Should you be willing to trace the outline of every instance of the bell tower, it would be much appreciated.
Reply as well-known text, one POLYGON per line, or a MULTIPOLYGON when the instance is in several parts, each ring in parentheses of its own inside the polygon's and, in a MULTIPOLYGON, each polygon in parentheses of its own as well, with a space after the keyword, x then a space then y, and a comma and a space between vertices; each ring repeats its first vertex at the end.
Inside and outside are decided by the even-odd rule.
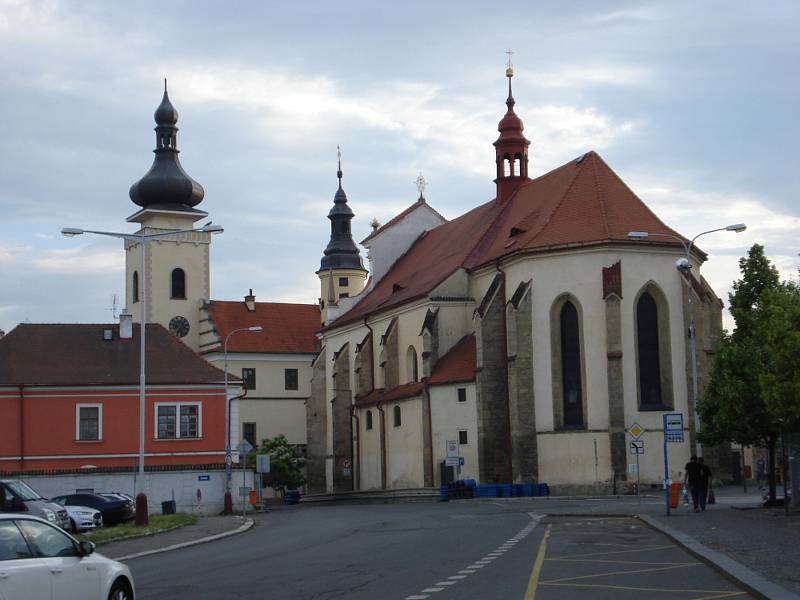
MULTIPOLYGON (((126 241, 126 304, 136 322, 141 322, 142 288, 147 292, 147 314, 144 320, 149 323, 160 323, 194 350, 199 349, 199 328, 200 308, 210 295, 209 257, 210 233, 190 232, 144 244, 144 249, 137 241, 126 241), (145 273, 140 272, 141 252, 145 252, 145 273), (147 277, 146 286, 142 285, 143 277, 147 277)), ((204 189, 184 171, 178 158, 177 137, 178 113, 170 101, 165 80, 163 99, 154 114, 156 138, 155 158, 149 171, 129 189, 130 199, 141 208, 126 220, 140 224, 139 233, 154 234, 195 228, 195 222, 209 215, 197 207, 204 198, 204 189)))
POLYGON ((337 146, 338 162, 337 176, 339 184, 334 197, 334 204, 327 215, 331 226, 330 240, 325 250, 317 273, 321 287, 320 303, 322 323, 329 321, 329 311, 338 305, 340 299, 354 296, 362 291, 367 277, 367 271, 364 267, 359 251, 352 237, 351 224, 354 214, 348 205, 346 195, 342 185, 341 151, 337 146))
POLYGON ((507 50, 509 57, 506 72, 508 80, 508 97, 506 101, 507 111, 498 126, 500 135, 494 144, 496 151, 496 177, 495 182, 497 187, 496 200, 502 202, 509 198, 520 185, 528 180, 528 149, 530 142, 523 135, 524 126, 521 120, 514 112, 515 101, 512 92, 513 66, 511 60, 512 50, 507 50))

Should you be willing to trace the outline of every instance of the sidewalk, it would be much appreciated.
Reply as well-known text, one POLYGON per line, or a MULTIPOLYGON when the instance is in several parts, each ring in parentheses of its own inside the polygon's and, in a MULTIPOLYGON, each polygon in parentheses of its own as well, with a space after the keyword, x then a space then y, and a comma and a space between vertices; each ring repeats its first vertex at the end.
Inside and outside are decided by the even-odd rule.
POLYGON ((163 533, 128 539, 97 545, 97 552, 110 558, 123 560, 145 554, 154 553, 168 549, 210 541, 245 531, 251 527, 254 522, 250 519, 245 520, 240 516, 211 516, 199 518, 196 523, 163 533))

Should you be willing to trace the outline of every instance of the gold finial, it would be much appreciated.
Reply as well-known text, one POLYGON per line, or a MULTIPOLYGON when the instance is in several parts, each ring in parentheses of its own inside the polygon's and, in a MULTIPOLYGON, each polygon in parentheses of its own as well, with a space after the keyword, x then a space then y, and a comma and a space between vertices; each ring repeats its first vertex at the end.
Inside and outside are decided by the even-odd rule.
POLYGON ((380 222, 376 219, 378 218, 373 218, 373 219, 370 224, 371 227, 373 232, 377 231, 381 226, 380 222))
POLYGON ((508 60, 506 72, 506 76, 510 78, 514 76, 513 75, 512 54, 514 53, 510 48, 505 52, 508 56, 508 60))
POLYGON ((420 172, 418 176, 415 181, 416 186, 419 192, 419 201, 424 202, 424 191, 426 187, 427 183, 421 172, 420 172))

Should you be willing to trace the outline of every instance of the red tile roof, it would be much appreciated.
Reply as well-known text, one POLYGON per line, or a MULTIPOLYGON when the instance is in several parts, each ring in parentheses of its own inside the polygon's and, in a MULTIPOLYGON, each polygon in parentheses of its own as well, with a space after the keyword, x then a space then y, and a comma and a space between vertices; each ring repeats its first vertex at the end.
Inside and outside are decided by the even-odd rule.
POLYGON ((241 332, 229 337, 228 352, 293 353, 314 353, 318 350, 315 332, 319 329, 321 319, 319 306, 312 304, 301 304, 256 302, 254 311, 248 311, 243 301, 210 301, 208 308, 208 312, 223 343, 226 336, 234 330, 259 325, 263 327, 263 332, 241 332))
MULTIPOLYGON (((119 339, 119 324, 20 324, 0 340, 0 385, 130 385, 139 383, 139 325, 133 325, 133 338, 119 339), (103 335, 104 329, 113 331, 113 339, 105 340, 103 335)), ((146 380, 148 385, 159 384, 197 384, 220 383, 224 378, 223 372, 211 365, 160 325, 147 324, 146 380)))
POLYGON ((474 334, 464 337, 457 343, 442 357, 438 361, 431 376, 427 381, 428 385, 446 384, 473 381, 475 377, 476 365, 476 339, 474 334))
POLYGON ((521 185, 509 199, 501 203, 492 200, 422 235, 363 299, 348 312, 325 328, 331 329, 424 296, 460 267, 471 270, 514 253, 543 251, 587 245, 623 243, 670 245, 679 245, 678 241, 665 238, 631 242, 627 233, 636 230, 678 234, 666 226, 621 180, 595 152, 589 152, 581 157, 521 185))

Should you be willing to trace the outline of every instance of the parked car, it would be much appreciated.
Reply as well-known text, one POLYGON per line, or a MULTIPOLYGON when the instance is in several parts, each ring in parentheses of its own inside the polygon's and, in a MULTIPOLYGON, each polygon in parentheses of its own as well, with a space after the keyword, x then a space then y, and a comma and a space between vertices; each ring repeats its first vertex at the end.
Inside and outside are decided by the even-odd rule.
POLYGON ((72 533, 100 528, 103 526, 103 520, 102 513, 96 509, 84 506, 79 506, 65 505, 70 521, 70 530, 72 533))
POLYGON ((129 501, 131 504, 134 516, 135 516, 136 512, 136 502, 134 497, 129 494, 121 492, 99 492, 99 495, 113 499, 120 499, 129 501))
POLYGON ((103 522, 105 526, 110 526, 125 522, 134 518, 133 505, 129 500, 108 498, 98 494, 88 493, 77 493, 73 494, 55 497, 53 500, 65 506, 85 506, 99 510, 102 514, 103 522))
POLYGON ((70 526, 69 516, 64 507, 45 498, 22 481, 15 479, 0 480, 0 512, 7 513, 28 513, 42 518, 67 530, 70 526))
POLYGON ((62 530, 43 519, 25 514, 0 514, 0 598, 34 600, 48 600, 53 597, 53 589, 57 589, 63 597, 91 600, 134 600, 134 584, 130 570, 122 563, 109 559, 94 551, 95 545, 89 541, 80 542, 62 530))

